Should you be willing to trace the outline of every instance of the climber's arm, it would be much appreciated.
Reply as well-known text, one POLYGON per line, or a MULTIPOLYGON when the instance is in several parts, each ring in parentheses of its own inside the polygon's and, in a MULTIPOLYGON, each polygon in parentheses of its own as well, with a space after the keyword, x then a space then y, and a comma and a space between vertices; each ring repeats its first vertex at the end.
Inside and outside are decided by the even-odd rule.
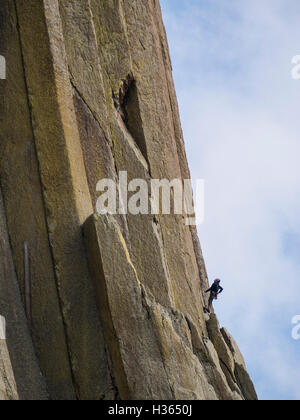
POLYGON ((219 293, 218 291, 219 294, 222 293, 224 289, 220 286, 219 287, 219 293))
POLYGON ((211 291, 211 288, 210 288, 204 293, 207 293, 211 291))

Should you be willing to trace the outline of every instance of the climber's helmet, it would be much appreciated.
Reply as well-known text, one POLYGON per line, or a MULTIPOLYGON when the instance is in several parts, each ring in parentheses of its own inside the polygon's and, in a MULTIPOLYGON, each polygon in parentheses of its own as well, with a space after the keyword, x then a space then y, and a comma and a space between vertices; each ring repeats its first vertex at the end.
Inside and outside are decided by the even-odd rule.
POLYGON ((220 279, 216 279, 214 282, 218 284, 222 283, 221 282, 221 280, 220 279))

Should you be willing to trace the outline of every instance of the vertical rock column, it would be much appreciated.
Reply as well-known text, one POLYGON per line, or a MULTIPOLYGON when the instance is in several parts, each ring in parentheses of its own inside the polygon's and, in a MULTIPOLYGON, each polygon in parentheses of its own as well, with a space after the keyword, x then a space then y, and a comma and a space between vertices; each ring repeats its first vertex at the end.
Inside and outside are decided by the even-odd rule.
MULTIPOLYGON (((53 399, 71 399, 75 398, 63 321, 57 289, 55 271, 48 233, 44 200, 33 130, 33 123, 30 112, 29 93, 25 79, 23 56, 20 35, 20 29, 14 0, 4 0, 3 5, 3 18, 0 37, 6 59, 7 69, 7 78, 3 82, 2 98, 5 106, 0 117, 0 176, 7 222, 15 269, 23 302, 24 298, 24 242, 28 244, 30 268, 30 279, 32 308, 32 337, 42 373, 46 377, 49 393, 53 399)), ((39 59, 36 54, 34 61, 38 65, 39 59)), ((40 95, 44 94, 43 90, 40 95)))
POLYGON ((101 327, 89 275, 83 242, 81 227, 86 218, 93 212, 86 176, 74 109, 70 80, 67 66, 58 4, 57 0, 16 0, 17 11, 24 62, 26 82, 30 101, 33 131, 38 158, 47 220, 48 231, 55 270, 56 284, 59 296, 73 381, 76 397, 80 399, 99 399, 110 387, 110 380, 101 327))

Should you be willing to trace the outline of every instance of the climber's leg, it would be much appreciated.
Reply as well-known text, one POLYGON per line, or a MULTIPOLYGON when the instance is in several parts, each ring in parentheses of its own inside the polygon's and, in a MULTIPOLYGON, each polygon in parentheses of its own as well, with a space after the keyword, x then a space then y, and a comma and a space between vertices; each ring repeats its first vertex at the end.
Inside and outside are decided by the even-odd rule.
POLYGON ((214 297, 213 293, 211 293, 209 298, 208 307, 209 313, 212 309, 212 306, 214 298, 214 297))

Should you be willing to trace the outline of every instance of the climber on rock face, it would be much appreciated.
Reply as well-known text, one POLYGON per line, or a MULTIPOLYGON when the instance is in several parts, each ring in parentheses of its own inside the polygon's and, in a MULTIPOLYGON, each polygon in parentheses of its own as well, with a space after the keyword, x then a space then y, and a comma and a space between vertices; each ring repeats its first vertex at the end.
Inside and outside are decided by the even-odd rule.
POLYGON ((213 300, 217 299, 219 294, 223 292, 223 288, 220 286, 221 280, 217 279, 215 279, 213 284, 205 293, 211 292, 210 293, 208 304, 208 307, 204 307, 204 311, 210 313, 212 308, 213 300))

